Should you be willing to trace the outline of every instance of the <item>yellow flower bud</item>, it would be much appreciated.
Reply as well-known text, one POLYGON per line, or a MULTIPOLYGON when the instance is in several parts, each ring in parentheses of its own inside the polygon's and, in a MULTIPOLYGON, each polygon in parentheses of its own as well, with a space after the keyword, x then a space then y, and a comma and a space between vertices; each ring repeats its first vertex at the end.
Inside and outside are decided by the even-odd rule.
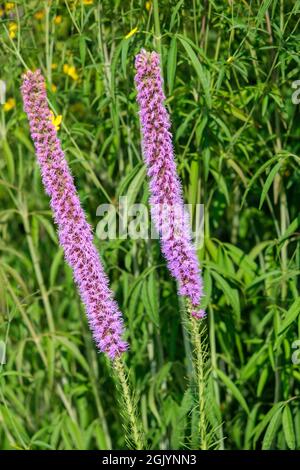
POLYGON ((16 106, 16 102, 14 98, 10 98, 4 103, 3 108, 3 109, 6 113, 7 112, 11 110, 16 106))

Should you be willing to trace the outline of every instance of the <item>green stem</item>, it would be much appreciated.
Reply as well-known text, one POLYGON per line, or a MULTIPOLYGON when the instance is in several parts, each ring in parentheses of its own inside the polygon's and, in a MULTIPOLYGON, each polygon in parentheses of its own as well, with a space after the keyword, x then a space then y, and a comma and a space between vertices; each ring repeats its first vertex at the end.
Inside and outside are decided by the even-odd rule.
POLYGON ((27 208, 23 206, 23 210, 20 211, 22 216, 26 237, 36 277, 40 290, 45 310, 48 324, 50 332, 54 334, 55 328, 53 319, 53 315, 49 299, 47 289, 46 289, 41 269, 38 255, 35 248, 31 234, 30 226, 28 216, 27 208))
POLYGON ((128 379, 125 370, 125 365, 122 357, 117 357, 114 361, 114 368, 121 388, 122 394, 122 398, 124 403, 126 416, 128 417, 131 437, 131 440, 136 450, 142 450, 144 447, 142 433, 139 426, 131 393, 128 383, 128 379))
MULTIPOLYGON (((213 309, 209 306, 209 324, 210 352, 212 372, 212 376, 213 380, 214 388, 215 399, 219 409, 220 407, 220 393, 219 386, 216 373, 217 365, 216 339, 215 334, 215 327, 214 314, 213 309)), ((223 426, 221 422, 219 429, 219 437, 220 439, 219 450, 225 450, 224 443, 223 426)))
MULTIPOLYGON (((104 411, 101 397, 99 391, 99 383, 98 378, 96 373, 98 365, 97 357, 95 349, 93 345, 90 340, 90 336, 84 335, 84 340, 87 353, 88 362, 90 366, 89 371, 89 375, 91 383, 92 390, 94 395, 96 407, 97 409, 100 423, 105 439, 105 450, 112 450, 112 443, 110 434, 106 418, 104 411)), ((84 329, 82 317, 81 317, 81 325, 82 329, 84 329)))
POLYGON ((47 79, 50 84, 51 82, 51 58, 50 51, 49 30, 49 6, 46 2, 45 5, 45 47, 46 63, 47 79))
POLYGON ((160 24, 159 15, 158 0, 154 0, 153 3, 154 26, 155 42, 156 47, 161 59, 161 63, 162 61, 162 54, 161 37, 160 24))
POLYGON ((18 309, 25 324, 32 338, 36 345, 38 351, 42 360, 44 365, 47 366, 47 360, 43 350, 40 343, 40 336, 36 333, 34 328, 30 320, 22 303, 17 296, 4 273, 1 270, 1 278, 3 278, 3 282, 5 287, 7 291, 10 295, 15 305, 18 309))
POLYGON ((186 327, 186 307, 184 299, 180 296, 178 297, 179 301, 180 311, 182 328, 183 340, 185 352, 186 362, 186 370, 187 376, 190 380, 191 379, 193 375, 193 360, 191 346, 190 342, 188 329, 186 327))
POLYGON ((202 339, 202 335, 203 331, 200 331, 199 327, 201 320, 200 321, 191 315, 191 306, 188 302, 187 309, 187 313, 189 317, 189 320, 191 335, 192 342, 194 350, 194 363, 197 387, 199 407, 199 420, 198 427, 200 439, 200 450, 208 450, 207 428, 206 407, 205 395, 206 393, 205 360, 205 351, 203 347, 202 339))

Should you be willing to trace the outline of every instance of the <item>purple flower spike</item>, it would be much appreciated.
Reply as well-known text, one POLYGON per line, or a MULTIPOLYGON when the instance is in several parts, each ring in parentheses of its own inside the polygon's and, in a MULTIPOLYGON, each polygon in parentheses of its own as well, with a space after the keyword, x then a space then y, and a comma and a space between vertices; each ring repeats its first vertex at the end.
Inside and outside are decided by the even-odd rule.
POLYGON ((21 88, 24 104, 24 109, 29 119, 31 134, 35 147, 45 189, 51 198, 51 206, 58 229, 60 243, 64 250, 66 260, 73 270, 75 281, 86 309, 89 322, 96 344, 101 351, 107 354, 110 359, 114 359, 127 349, 127 345, 122 338, 124 330, 122 316, 109 288, 108 279, 105 273, 98 253, 93 243, 93 237, 91 227, 87 222, 77 194, 73 179, 58 138, 55 126, 52 122, 53 117, 48 107, 45 82, 40 70, 34 72, 28 71, 23 77, 23 84, 21 88))
POLYGON ((141 124, 143 153, 150 182, 150 202, 152 217, 161 239, 161 248, 171 274, 178 282, 180 295, 186 297, 190 304, 192 313, 195 318, 203 318, 204 311, 198 309, 203 293, 202 281, 200 267, 195 248, 192 243, 189 219, 184 207, 181 184, 177 174, 173 150, 170 119, 164 103, 165 98, 162 87, 162 80, 160 69, 159 55, 155 52, 150 53, 142 49, 140 53, 136 56, 135 65, 137 72, 135 78, 137 92, 137 99, 140 109, 139 115, 141 124))

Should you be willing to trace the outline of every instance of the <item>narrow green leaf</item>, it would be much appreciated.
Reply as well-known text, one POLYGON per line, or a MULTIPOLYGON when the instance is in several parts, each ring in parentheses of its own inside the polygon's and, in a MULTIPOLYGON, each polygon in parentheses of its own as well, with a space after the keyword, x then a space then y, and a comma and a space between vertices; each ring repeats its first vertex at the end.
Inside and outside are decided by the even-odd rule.
POLYGON ((168 55, 167 72, 167 79, 169 92, 170 96, 172 94, 175 77, 176 72, 177 60, 177 40, 176 36, 174 36, 171 41, 170 47, 168 55))
POLYGON ((67 349, 72 356, 77 359, 77 360, 86 372, 90 371, 89 370, 89 366, 86 360, 82 354, 81 353, 78 347, 71 341, 67 338, 63 336, 61 336, 55 335, 55 340, 67 349))
POLYGON ((263 0, 260 5, 258 13, 257 12, 256 23, 257 27, 259 26, 263 19, 265 15, 268 8, 269 8, 272 1, 273 0, 263 0))
POLYGON ((264 184, 261 195, 260 200, 259 206, 259 210, 260 210, 262 206, 266 196, 272 183, 282 164, 282 161, 279 161, 272 169, 269 174, 264 184))
POLYGON ((178 35, 179 39, 188 55, 196 72, 198 76, 203 89, 206 104, 208 108, 211 108, 212 102, 211 103, 210 86, 210 81, 209 72, 204 69, 197 56, 190 44, 185 40, 183 36, 178 35))
POLYGON ((294 302, 287 312, 285 318, 282 323, 278 334, 281 335, 297 318, 300 313, 300 297, 298 297, 294 302))
POLYGON ((288 404, 284 407, 283 411, 282 418, 283 429, 286 442, 290 450, 295 450, 296 444, 292 414, 289 406, 288 404))
POLYGON ((280 424, 281 420, 281 414, 282 408, 279 408, 273 416, 270 421, 263 439, 262 446, 262 450, 267 450, 271 449, 274 440, 276 436, 276 433, 280 424))
POLYGON ((265 414, 262 420, 255 428, 253 432, 254 434, 254 444, 255 444, 270 421, 273 417, 275 415, 276 415, 279 410, 281 411, 283 404, 282 402, 278 402, 265 414))
POLYGON ((238 320, 240 319, 240 308, 239 297, 238 297, 236 289, 231 288, 229 284, 227 282, 220 274, 215 271, 211 270, 211 275, 215 278, 223 292, 229 304, 231 305, 238 320))
POLYGON ((6 139, 3 139, 1 143, 2 148, 6 162, 9 179, 10 182, 13 183, 15 178, 15 168, 14 157, 9 144, 8 143, 6 139))
POLYGON ((122 44, 121 54, 121 58, 122 70, 125 77, 126 77, 126 68, 128 51, 129 45, 129 41, 125 39, 123 39, 122 44))
POLYGON ((244 398, 241 393, 237 387, 232 381, 224 372, 219 369, 216 369, 216 373, 226 386, 231 392, 234 397, 235 397, 247 414, 249 414, 249 409, 247 404, 244 398))
POLYGON ((279 243, 282 243, 294 233, 300 225, 300 215, 298 215, 290 224, 285 231, 278 240, 279 243))
POLYGON ((265 386, 266 382, 268 378, 268 368, 264 368, 260 376, 257 387, 257 397, 261 397, 263 390, 265 386))

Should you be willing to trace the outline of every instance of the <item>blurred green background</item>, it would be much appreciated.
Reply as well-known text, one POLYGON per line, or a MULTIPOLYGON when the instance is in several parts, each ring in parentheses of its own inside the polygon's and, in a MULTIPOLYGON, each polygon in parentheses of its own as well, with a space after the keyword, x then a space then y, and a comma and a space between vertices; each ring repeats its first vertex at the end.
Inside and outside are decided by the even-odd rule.
MULTIPOLYGON (((205 203, 205 242, 198 254, 203 268, 212 375, 208 386, 213 409, 211 426, 216 426, 217 449, 300 449, 300 340, 299 260, 300 138, 298 91, 300 87, 299 54, 300 1, 218 1, 209 0, 151 1, 120 0, 22 1, 0 4, 0 77, 1 81, 0 168, 0 303, 0 340, 6 344, 6 362, 0 368, 0 449, 105 449, 126 447, 120 416, 118 396, 106 358, 96 352, 70 269, 65 265, 51 216, 48 197, 44 194, 20 94, 21 75, 27 69, 41 68, 46 78, 49 99, 60 128, 59 134, 89 221, 95 230, 99 221, 95 211, 101 203, 118 203, 118 197, 127 195, 131 202, 147 202, 148 188, 142 160, 134 78, 134 57, 141 47, 161 53, 167 105, 171 115, 175 150, 186 203, 205 203)), ((124 316, 130 348, 126 358, 149 446, 154 449, 195 449, 195 406, 191 381, 191 347, 183 329, 176 287, 167 270, 157 240, 100 240, 94 237, 124 316)))

